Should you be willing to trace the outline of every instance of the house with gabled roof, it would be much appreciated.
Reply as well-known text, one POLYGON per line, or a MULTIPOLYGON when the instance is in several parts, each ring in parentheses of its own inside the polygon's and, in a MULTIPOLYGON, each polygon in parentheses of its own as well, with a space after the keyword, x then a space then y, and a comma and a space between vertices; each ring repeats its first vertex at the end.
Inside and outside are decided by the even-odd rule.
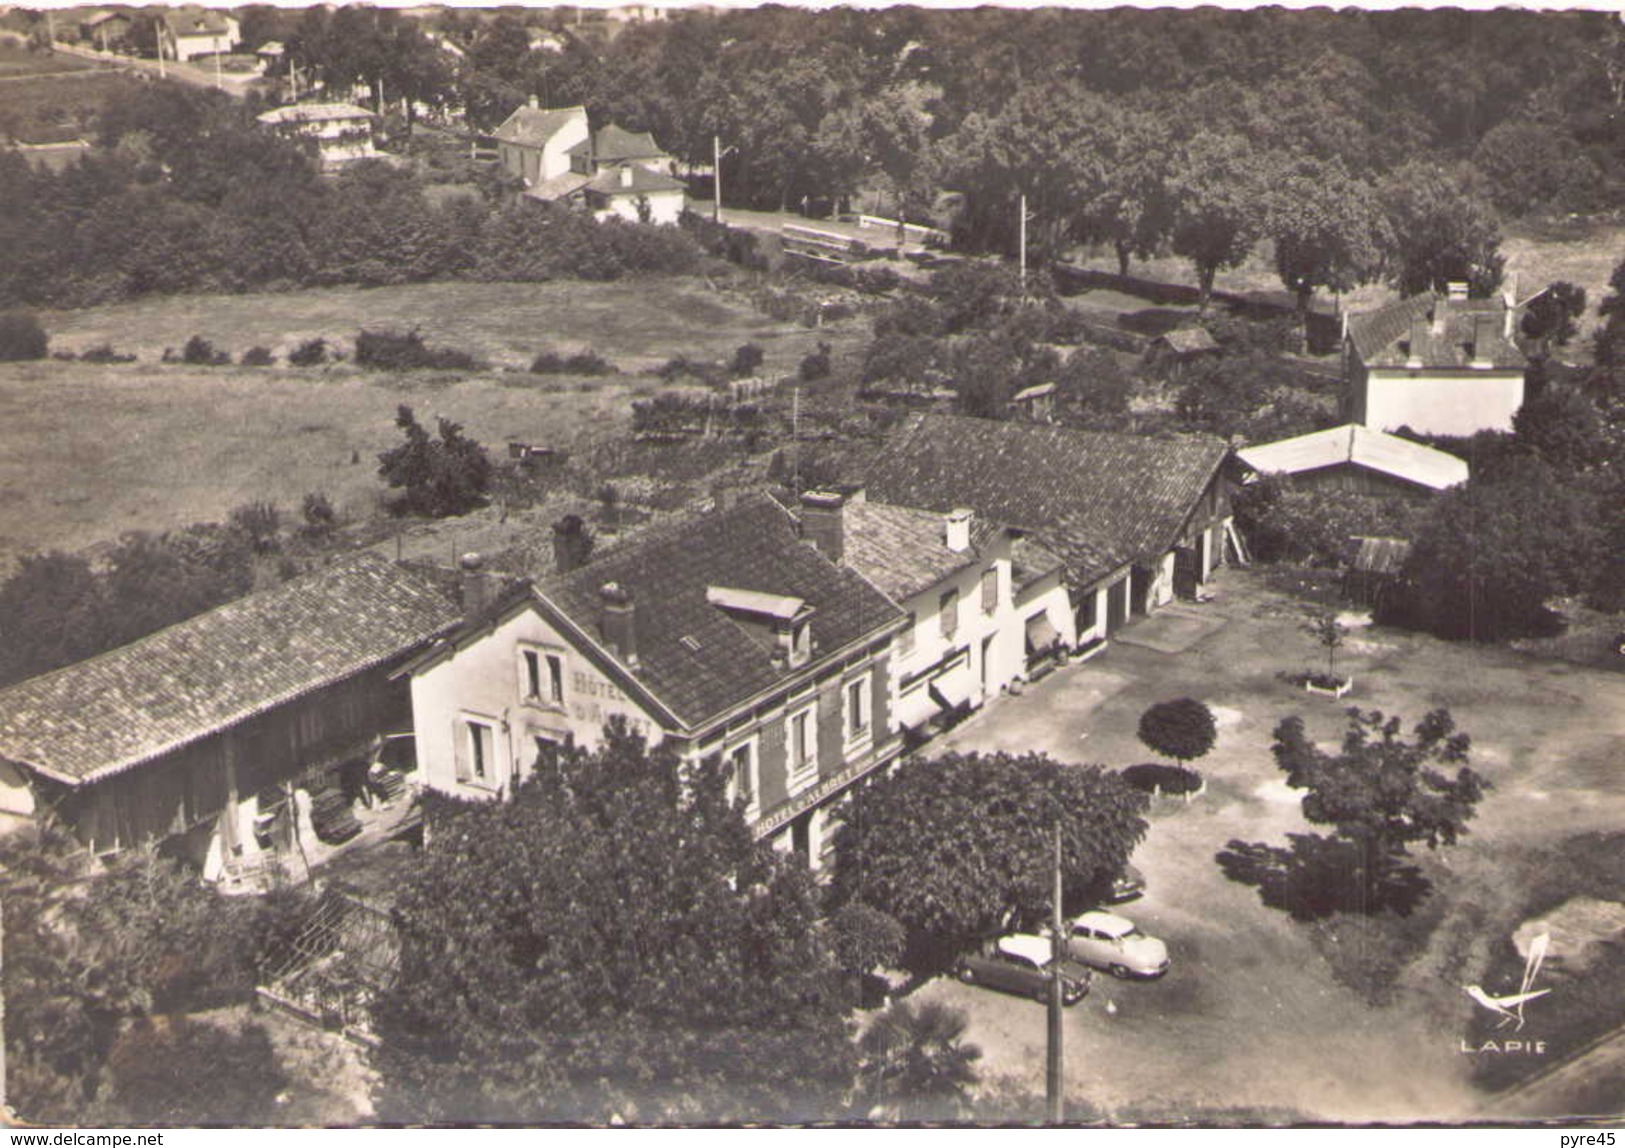
POLYGON ((538 188, 571 173, 570 150, 590 138, 586 108, 579 106, 543 109, 534 95, 527 103, 516 109, 493 133, 500 165, 505 172, 522 181, 527 190, 538 188))
POLYGON ((903 611, 860 573, 810 546, 793 514, 766 496, 751 496, 730 507, 650 531, 578 566, 568 546, 559 545, 555 570, 493 597, 494 606, 401 670, 411 687, 418 757, 426 786, 463 798, 501 798, 566 746, 595 747, 612 717, 688 762, 718 760, 729 768, 733 793, 758 837, 797 851, 816 866, 830 844, 828 812, 867 776, 896 759, 902 745, 888 702, 891 640, 904 623, 903 611))
POLYGON ((0 788, 11 813, 53 813, 87 847, 101 855, 173 839, 213 877, 247 866, 269 848, 266 838, 299 844, 265 823, 274 806, 290 824, 297 820, 292 788, 348 760, 364 760, 377 739, 411 731, 410 694, 390 673, 459 623, 459 605, 434 578, 364 552, 277 587, 234 601, 108 652, 0 690, 0 788))
POLYGON ((1364 494, 1425 494, 1440 491, 1469 480, 1469 463, 1453 455, 1404 438, 1356 424, 1345 425, 1237 450, 1237 460, 1257 475, 1284 475, 1295 488, 1332 489, 1364 494))
POLYGON ((323 102, 294 104, 268 110, 257 117, 258 122, 288 138, 313 143, 323 172, 332 172, 361 159, 375 158, 380 154, 374 144, 373 133, 376 117, 364 108, 348 103, 323 102))
POLYGON ((218 9, 189 5, 167 10, 160 25, 161 51, 168 58, 183 62, 202 56, 230 53, 241 40, 240 25, 234 15, 218 9))
POLYGON ((1232 535, 1228 482, 1222 466, 1230 451, 1226 443, 1210 436, 1190 435, 1159 438, 948 415, 916 415, 871 461, 862 477, 871 499, 945 512, 959 506, 1014 527, 1062 562, 1076 618, 1076 642, 1085 646, 1116 631, 1133 614, 1143 614, 1178 597, 1194 597, 1224 557, 1232 535))
POLYGON ((1348 319, 1343 343, 1350 420, 1383 432, 1408 427, 1418 433, 1467 436, 1482 430, 1511 430, 1513 417, 1524 401, 1527 360, 1515 339, 1517 309, 1510 296, 1491 299, 1469 299, 1465 284, 1451 284, 1445 292, 1423 293, 1348 319))

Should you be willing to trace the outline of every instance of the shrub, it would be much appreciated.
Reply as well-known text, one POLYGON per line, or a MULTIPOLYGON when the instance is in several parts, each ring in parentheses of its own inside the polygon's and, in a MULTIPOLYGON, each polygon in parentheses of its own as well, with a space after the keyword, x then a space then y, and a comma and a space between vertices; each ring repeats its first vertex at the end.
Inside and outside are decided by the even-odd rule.
POLYGON ((762 347, 753 343, 745 343, 736 349, 730 366, 735 377, 747 377, 754 374, 764 361, 765 356, 762 347))
POLYGON ((253 501, 234 508, 229 515, 229 522, 246 535, 255 553, 268 553, 277 549, 277 535, 280 528, 280 510, 270 501, 253 501))
POLYGON ((1201 788, 1202 778, 1198 771, 1183 766, 1164 763, 1140 763, 1121 770, 1124 781, 1137 790, 1149 793, 1156 791, 1171 795, 1193 793, 1201 788))
POLYGON ((301 343, 288 354, 288 364, 297 367, 307 367, 321 365, 328 357, 327 344, 323 338, 317 337, 301 343))
POLYGON ((482 503, 489 488, 493 468, 483 446, 462 434, 462 426, 443 417, 438 420, 438 440, 417 422, 412 407, 402 404, 397 411, 396 424, 406 438, 403 443, 379 455, 379 474, 391 488, 401 489, 404 493, 392 502, 392 511, 440 517, 465 513, 482 503))
POLYGON ((243 354, 240 361, 243 366, 262 367, 275 365, 276 359, 269 349, 263 346, 253 346, 243 354))
POLYGON ((555 352, 545 351, 535 357, 530 366, 531 373, 544 374, 604 375, 616 373, 616 368, 593 351, 589 350, 564 357, 555 352))
POLYGON ((820 340, 815 351, 805 356, 801 361, 799 368, 799 376, 802 381, 809 382, 827 377, 831 370, 831 346, 827 343, 820 340))
POLYGON ((0 361, 17 361, 43 359, 47 353, 49 340, 47 334, 34 315, 24 312, 0 314, 0 361))
POLYGON ((252 1024, 235 1033, 186 1018, 142 1019, 118 1038, 109 1058, 113 1105, 132 1123, 175 1126, 268 1121, 276 1116, 276 1097, 286 1084, 266 1029, 252 1024))
POLYGON ((416 330, 404 332, 361 330, 356 338, 355 361, 362 366, 372 369, 397 370, 407 369, 480 370, 485 366, 470 353, 451 348, 429 348, 416 330))
POLYGON ((850 973, 867 973, 877 968, 893 966, 902 956, 906 940, 904 927, 890 914, 857 901, 845 903, 830 919, 832 949, 841 968, 850 973))
POLYGON ((230 352, 216 349, 211 342, 199 335, 194 335, 185 343, 181 356, 181 361, 188 364, 213 366, 228 365, 231 361, 230 352))
POLYGON ((312 538, 324 538, 332 533, 338 526, 338 515, 327 495, 321 491, 312 491, 304 495, 301 511, 303 522, 299 529, 302 535, 312 538))
POLYGON ((111 364, 135 362, 137 357, 133 354, 118 354, 110 344, 102 343, 83 352, 78 356, 80 361, 97 364, 111 364))

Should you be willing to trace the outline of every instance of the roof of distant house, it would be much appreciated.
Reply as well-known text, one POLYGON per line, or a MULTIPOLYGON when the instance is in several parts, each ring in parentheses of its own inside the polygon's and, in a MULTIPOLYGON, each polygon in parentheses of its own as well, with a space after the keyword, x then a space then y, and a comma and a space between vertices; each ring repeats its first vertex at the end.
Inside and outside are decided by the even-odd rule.
POLYGON ((106 653, 0 690, 0 757, 69 784, 90 782, 147 762, 422 646, 457 625, 461 610, 432 579, 368 551, 275 588, 234 601, 106 653))
POLYGON ((562 199, 583 189, 592 181, 592 177, 581 173, 567 171, 551 178, 541 180, 525 190, 524 194, 532 198, 548 201, 562 199))
POLYGON ((164 15, 165 24, 176 37, 199 35, 216 36, 228 34, 231 30, 231 17, 229 13, 196 6, 186 6, 167 11, 164 15))
POLYGON ((990 547, 1007 529, 978 515, 972 518, 969 549, 957 552, 947 546, 945 514, 873 502, 865 499, 849 501, 845 509, 845 560, 897 603, 933 586, 958 571, 982 561, 990 547))
POLYGON ((815 659, 881 634, 904 618, 898 607, 853 569, 833 564, 803 540, 790 513, 768 497, 753 494, 735 506, 657 529, 610 551, 580 569, 540 580, 536 592, 597 643, 604 585, 614 583, 633 594, 637 666, 627 671, 679 720, 692 729, 800 673, 776 659, 772 640, 735 619, 711 591, 750 592, 785 600, 798 599, 815 612, 810 623, 815 659))
POLYGON ((1347 463, 1359 466, 1438 491, 1467 481, 1470 467, 1463 459, 1401 437, 1356 424, 1347 425, 1238 450, 1238 458, 1261 474, 1281 473, 1296 474, 1347 463))
POLYGON ((521 105, 493 133, 492 138, 497 141, 528 147, 542 148, 565 126, 575 120, 586 121, 587 112, 583 106, 544 109, 521 105))
POLYGON ((1467 368, 1476 358, 1483 358, 1474 346, 1476 316, 1488 315, 1494 319, 1489 326, 1489 361, 1493 368, 1523 370, 1527 364, 1526 356, 1505 333, 1506 303, 1500 299, 1449 299, 1446 294, 1424 293, 1398 301, 1376 311, 1349 317, 1348 334, 1358 358, 1369 367, 1405 368, 1418 361, 1422 368, 1467 368), (1418 348, 1411 347, 1413 335, 1420 330, 1423 344, 1418 348))
POLYGON ((1149 560, 1174 542, 1227 455, 1228 445, 1214 437, 1193 435, 1166 439, 929 413, 915 418, 871 463, 867 476, 869 497, 891 503, 943 511, 962 505, 1028 533, 1064 561, 1072 582, 1085 585, 1133 561, 1149 560))
POLYGON ((649 132, 632 132, 612 123, 567 150, 572 156, 586 154, 598 165, 612 165, 627 161, 656 159, 661 160, 669 158, 668 154, 657 144, 649 132))
POLYGON ((1220 346, 1205 327, 1193 326, 1170 330, 1152 342, 1164 344, 1174 352, 1180 354, 1193 354, 1220 351, 1220 346))
POLYGON ((675 178, 660 172, 653 171, 634 163, 615 168, 602 169, 585 184, 586 190, 606 196, 645 194, 655 192, 685 189, 685 185, 675 178), (625 173, 630 173, 629 180, 625 173))
POLYGON ((60 173, 92 150, 94 146, 81 138, 48 142, 29 142, 17 141, 12 144, 12 148, 21 155, 32 166, 55 173, 60 173))
POLYGON ((271 125, 281 125, 363 119, 374 119, 373 113, 356 105, 347 103, 308 103, 283 106, 261 113, 257 118, 259 122, 271 125))

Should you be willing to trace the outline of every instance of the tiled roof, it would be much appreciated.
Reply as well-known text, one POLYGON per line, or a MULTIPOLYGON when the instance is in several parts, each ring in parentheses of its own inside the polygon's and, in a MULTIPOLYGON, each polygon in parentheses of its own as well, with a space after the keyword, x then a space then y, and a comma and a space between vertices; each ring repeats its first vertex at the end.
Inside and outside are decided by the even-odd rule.
POLYGON ((1402 570, 1411 548, 1411 543, 1403 539, 1384 537, 1363 537, 1358 539, 1359 545, 1353 567, 1360 572, 1389 575, 1396 575, 1402 570))
POLYGON ((1006 528, 976 515, 971 522, 971 549, 957 552, 947 547, 944 514, 874 502, 866 500, 850 502, 845 509, 845 560, 892 599, 901 603, 959 570, 982 561, 989 546, 1003 534, 1006 528))
POLYGON ((657 159, 666 157, 667 153, 655 143, 650 132, 632 132, 612 123, 599 130, 593 138, 592 153, 594 161, 598 164, 613 164, 628 160, 657 159))
POLYGON ((1348 335, 1360 360, 1367 366, 1407 368, 1414 357, 1420 359, 1422 368, 1467 368, 1474 359, 1474 316, 1489 314, 1494 318, 1489 345, 1489 361, 1495 369, 1523 369, 1528 361, 1518 347, 1505 336, 1505 303, 1501 300, 1451 300, 1445 295, 1426 293, 1395 302, 1374 312, 1349 317, 1348 335), (1428 324, 1419 355, 1412 356, 1411 337, 1418 320, 1428 324), (1434 333, 1432 321, 1440 307, 1445 308, 1445 320, 1442 333, 1434 333))
POLYGON ((1341 464, 1354 464, 1438 491, 1468 481, 1469 467, 1463 459, 1416 442, 1356 424, 1347 425, 1239 450, 1237 458, 1261 474, 1281 473, 1295 474, 1341 464))
POLYGON ((585 107, 551 108, 547 109, 519 106, 494 132, 492 138, 498 141, 522 146, 540 148, 546 145, 556 133, 573 120, 586 120, 585 107))
POLYGON ((347 103, 288 104, 262 113, 257 117, 259 122, 271 125, 276 125, 364 119, 370 121, 373 117, 372 113, 356 105, 347 103))
POLYGON ((1181 354, 1192 354, 1220 350, 1219 345, 1205 328, 1197 326, 1176 329, 1167 332, 1156 341, 1165 343, 1172 351, 1181 354))
POLYGON ((660 191, 681 190, 686 188, 682 182, 668 175, 653 171, 636 164, 628 164, 624 167, 603 169, 586 184, 587 190, 606 196, 641 194, 660 191), (631 173, 630 182, 625 182, 623 175, 626 171, 631 173))
POLYGON ((527 196, 540 200, 551 201, 564 198, 586 187, 591 181, 591 177, 575 172, 565 172, 551 178, 540 181, 524 191, 527 196))
POLYGON ((706 599, 709 588, 717 586, 801 599, 816 612, 811 619, 814 661, 903 620, 901 611, 854 570, 832 564, 801 539, 792 517, 769 497, 750 496, 732 509, 715 512, 645 535, 567 575, 550 577, 539 584, 536 590, 583 631, 598 636, 602 586, 613 581, 634 594, 637 668, 630 673, 691 729, 807 669, 791 670, 775 662, 764 640, 706 599))
POLYGON ((1017 538, 1012 545, 1012 580, 1015 592, 1019 596, 1022 591, 1048 575, 1064 568, 1064 562, 1055 554, 1031 537, 1023 535, 1017 538))
POLYGON ((200 35, 219 36, 230 32, 229 14, 218 12, 204 7, 188 6, 169 11, 164 15, 165 22, 172 33, 177 36, 200 35))
POLYGON ((878 455, 865 478, 871 499, 943 511, 961 505, 1030 533, 1065 562, 1071 581, 1084 585, 1133 561, 1152 558, 1173 543, 1228 451, 1223 441, 1204 435, 1167 439, 933 414, 920 416, 878 455))
POLYGON ((425 577, 371 553, 362 553, 276 588, 232 602, 117 649, 0 690, 0 757, 70 783, 94 780, 153 759, 416 648, 452 628, 460 617, 458 606, 425 577))

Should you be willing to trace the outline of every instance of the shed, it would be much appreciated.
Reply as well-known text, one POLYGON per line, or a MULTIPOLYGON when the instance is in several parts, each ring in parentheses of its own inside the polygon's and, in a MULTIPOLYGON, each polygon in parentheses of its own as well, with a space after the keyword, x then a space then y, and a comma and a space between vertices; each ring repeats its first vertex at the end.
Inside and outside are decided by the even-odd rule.
POLYGON ((1398 581, 1411 549, 1411 542, 1400 538, 1372 536, 1355 538, 1358 546, 1353 562, 1345 577, 1345 592, 1350 599, 1363 605, 1375 607, 1381 598, 1398 581))

